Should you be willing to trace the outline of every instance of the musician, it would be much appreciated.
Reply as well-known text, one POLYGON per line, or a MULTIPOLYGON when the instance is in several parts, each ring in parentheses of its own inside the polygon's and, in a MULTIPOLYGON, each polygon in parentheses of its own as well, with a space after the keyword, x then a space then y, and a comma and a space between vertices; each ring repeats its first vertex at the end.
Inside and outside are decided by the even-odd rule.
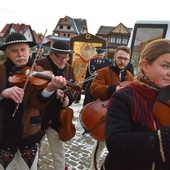
POLYGON ((45 45, 41 44, 37 44, 36 47, 36 52, 34 53, 32 53, 31 57, 34 61, 36 56, 38 60, 39 57, 40 58, 45 57, 45 45))
MULTIPOLYGON (((50 148, 52 153, 53 163, 55 170, 65 170, 65 157, 64 146, 64 142, 59 139, 59 130, 62 125, 62 123, 59 117, 60 109, 61 111, 62 107, 70 106, 77 97, 73 95, 72 91, 67 93, 68 94, 64 94, 64 89, 61 89, 57 91, 56 96, 47 106, 41 123, 42 127, 42 131, 47 136, 50 148)), ((61 76, 65 77, 65 79, 74 83, 75 83, 75 78, 73 69, 71 65, 67 62, 70 58, 69 54, 73 54, 73 51, 69 49, 69 46, 67 42, 60 40, 56 40, 53 44, 50 50, 50 54, 45 57, 37 60, 36 63, 41 66, 46 70, 48 70, 52 71, 55 76, 61 76)))
POLYGON ((30 83, 26 84, 23 82, 25 86, 25 90, 20 84, 22 82, 15 82, 19 86, 12 85, 9 78, 13 75, 15 78, 15 74, 21 75, 21 80, 25 81, 25 78, 29 78, 29 68, 24 76, 23 71, 26 65, 34 71, 44 71, 41 67, 34 65, 29 55, 30 47, 36 46, 34 42, 26 40, 25 36, 19 33, 11 33, 6 39, 4 45, 0 46, 0 50, 5 51, 7 58, 0 63, 0 170, 10 170, 14 169, 21 170, 37 170, 37 166, 39 146, 40 141, 42 137, 41 131, 40 120, 43 113, 38 110, 43 110, 48 103, 54 98, 57 89, 66 86, 66 81, 62 76, 58 77, 52 76, 52 78, 44 89, 39 90, 30 83))
MULTIPOLYGON (((170 85, 170 40, 166 39, 160 39, 152 42, 146 46, 141 54, 141 60, 139 64, 140 70, 138 74, 136 79, 129 85, 115 93, 111 98, 109 107, 106 116, 105 131, 107 148, 109 152, 106 158, 102 169, 109 170, 116 170, 120 169, 127 170, 134 170, 138 169, 143 170, 166 170, 170 169, 170 147, 169 143, 170 139, 170 125, 163 126, 160 122, 158 118, 153 111, 153 109, 157 100, 157 96, 159 96, 159 91, 170 85)), ((164 91, 164 94, 167 95, 167 100, 169 100, 169 92, 164 91)), ((161 107, 159 113, 160 116, 164 113, 161 107)))
MULTIPOLYGON (((90 88, 92 95, 98 99, 103 100, 108 100, 114 92, 120 89, 121 88, 120 83, 124 81, 131 81, 133 80, 133 76, 126 68, 130 60, 130 56, 131 50, 126 46, 118 46, 115 51, 113 58, 114 61, 113 64, 107 67, 102 68, 97 71, 97 75, 96 76, 93 80, 91 84, 90 88)), ((105 146, 105 142, 97 141, 96 141, 93 147, 91 158, 91 165, 90 170, 96 170, 98 165, 97 164, 99 161, 99 159, 103 150, 105 146)))
MULTIPOLYGON (((97 70, 101 68, 106 67, 112 64, 113 63, 109 60, 105 58, 106 49, 103 47, 96 47, 96 53, 97 53, 95 57, 89 61, 86 72, 85 80, 89 78, 94 76, 95 75, 97 70)), ((88 81, 83 82, 82 89, 85 95, 84 101, 83 102, 83 106, 84 106, 88 103, 92 102, 96 100, 97 99, 93 96, 92 95, 90 91, 90 86, 93 79, 92 79, 88 81)))

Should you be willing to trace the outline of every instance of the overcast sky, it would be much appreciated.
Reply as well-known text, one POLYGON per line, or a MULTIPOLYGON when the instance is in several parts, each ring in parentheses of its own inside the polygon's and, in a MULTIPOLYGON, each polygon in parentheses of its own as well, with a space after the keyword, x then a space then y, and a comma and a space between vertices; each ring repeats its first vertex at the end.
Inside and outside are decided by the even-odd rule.
POLYGON ((26 1, 20 0, 7 0, 0 3, 0 32, 7 23, 11 24, 12 23, 19 24, 23 23, 27 25, 31 25, 31 28, 38 33, 44 33, 47 28, 47 35, 51 35, 59 19, 65 17, 66 15, 72 18, 79 18, 86 19, 89 33, 96 34, 100 26, 117 26, 121 22, 126 26, 132 28, 137 20, 170 20, 170 9, 168 0, 144 0, 140 1, 136 0, 105 0, 101 1, 93 0, 49 0, 48 1, 42 0, 30 0, 26 1))

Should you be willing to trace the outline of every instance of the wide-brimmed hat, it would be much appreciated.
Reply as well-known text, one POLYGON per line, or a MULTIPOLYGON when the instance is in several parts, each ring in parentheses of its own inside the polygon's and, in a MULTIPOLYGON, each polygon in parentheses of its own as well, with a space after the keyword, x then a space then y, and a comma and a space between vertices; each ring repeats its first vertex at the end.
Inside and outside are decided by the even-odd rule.
POLYGON ((6 47, 9 45, 20 43, 26 43, 30 46, 28 47, 32 47, 36 45, 36 43, 32 41, 28 41, 23 34, 17 33, 13 33, 11 34, 6 38, 5 42, 1 47, 0 45, 0 50, 5 51, 6 51, 6 47))
POLYGON ((97 54, 104 54, 102 53, 106 52, 106 48, 102 47, 95 47, 96 49, 97 54))
POLYGON ((75 52, 69 48, 69 44, 66 42, 62 40, 56 40, 53 44, 50 50, 53 52, 59 52, 72 54, 75 52))

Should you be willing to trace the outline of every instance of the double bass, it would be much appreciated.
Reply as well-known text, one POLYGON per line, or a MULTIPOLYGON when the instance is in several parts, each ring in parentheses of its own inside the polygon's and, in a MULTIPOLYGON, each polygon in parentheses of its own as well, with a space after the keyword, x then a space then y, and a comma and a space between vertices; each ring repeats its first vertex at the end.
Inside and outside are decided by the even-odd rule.
MULTIPOLYGON (((97 100, 93 102, 89 103, 83 107, 81 111, 79 116, 80 122, 83 128, 84 128, 84 133, 82 134, 88 133, 95 139, 99 141, 105 141, 105 118, 107 110, 107 107, 109 103, 109 99, 104 101, 98 100, 97 100)), ((120 83, 119 82, 119 86, 125 87, 126 85, 130 84, 130 81, 125 81, 120 83)))

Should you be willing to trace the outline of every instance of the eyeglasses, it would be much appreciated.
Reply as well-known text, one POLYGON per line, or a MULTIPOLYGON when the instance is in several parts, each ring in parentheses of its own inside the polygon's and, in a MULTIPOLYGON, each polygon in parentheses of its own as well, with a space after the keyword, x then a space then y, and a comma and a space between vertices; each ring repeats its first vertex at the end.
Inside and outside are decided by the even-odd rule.
POLYGON ((119 56, 116 58, 120 61, 125 60, 123 61, 127 62, 131 59, 127 58, 124 58, 120 56, 119 56))
POLYGON ((63 57, 56 55, 58 54, 53 53, 57 59, 62 60, 63 60, 63 59, 68 61, 70 58, 69 56, 63 57))

